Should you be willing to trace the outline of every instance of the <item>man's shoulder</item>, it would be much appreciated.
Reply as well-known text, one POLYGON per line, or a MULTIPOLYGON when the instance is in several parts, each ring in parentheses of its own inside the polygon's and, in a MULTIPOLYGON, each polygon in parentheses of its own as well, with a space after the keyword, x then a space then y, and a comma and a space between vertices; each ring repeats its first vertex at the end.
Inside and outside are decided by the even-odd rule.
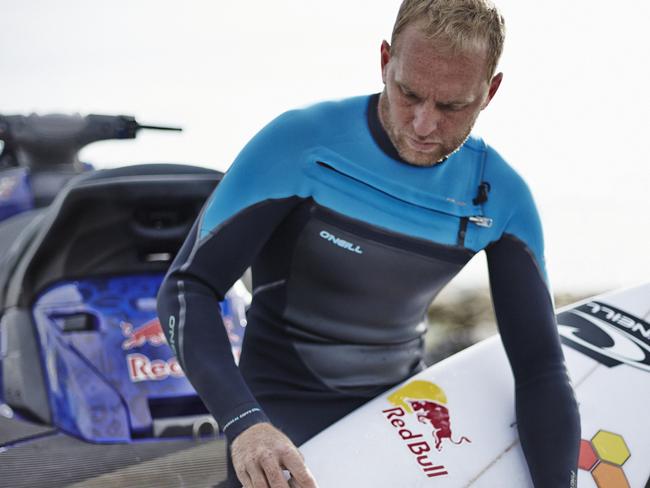
POLYGON ((314 145, 327 145, 328 141, 340 139, 342 133, 349 135, 359 131, 367 130, 366 114, 369 96, 359 96, 339 100, 325 101, 300 108, 292 109, 281 114, 265 126, 251 141, 249 146, 256 149, 271 150, 275 153, 294 154, 314 145))
POLYGON ((318 102, 301 108, 295 109, 292 112, 310 117, 323 118, 337 117, 343 114, 355 113, 365 114, 370 96, 368 95, 357 96, 339 99, 329 100, 318 102))
POLYGON ((339 127, 351 121, 358 121, 359 118, 365 119, 368 102, 370 97, 366 95, 334 100, 323 101, 302 107, 289 110, 283 113, 271 123, 278 126, 293 127, 308 127, 312 130, 320 128, 339 127))
POLYGON ((367 130, 365 115, 369 96, 361 96, 341 100, 321 102, 302 108, 294 109, 284 112, 266 125, 250 140, 238 155, 231 168, 239 167, 249 173, 254 171, 263 174, 270 172, 286 175, 290 173, 295 175, 296 161, 300 160, 306 152, 315 147, 334 145, 343 136, 354 139, 355 131, 367 130))

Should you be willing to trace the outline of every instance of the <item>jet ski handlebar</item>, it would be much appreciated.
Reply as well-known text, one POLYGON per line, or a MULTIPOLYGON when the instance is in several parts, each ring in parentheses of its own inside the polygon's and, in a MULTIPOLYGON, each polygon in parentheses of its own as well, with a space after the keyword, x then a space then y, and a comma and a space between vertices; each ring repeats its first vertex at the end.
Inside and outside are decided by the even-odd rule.
POLYGON ((52 166, 79 165, 78 152, 88 144, 102 140, 125 139, 134 139, 139 131, 143 129, 171 131, 181 131, 181 128, 164 126, 139 124, 132 115, 107 115, 91 114, 84 116, 59 114, 4 115, 0 115, 0 141, 5 142, 0 157, 0 168, 10 166, 22 166, 34 169, 52 166))

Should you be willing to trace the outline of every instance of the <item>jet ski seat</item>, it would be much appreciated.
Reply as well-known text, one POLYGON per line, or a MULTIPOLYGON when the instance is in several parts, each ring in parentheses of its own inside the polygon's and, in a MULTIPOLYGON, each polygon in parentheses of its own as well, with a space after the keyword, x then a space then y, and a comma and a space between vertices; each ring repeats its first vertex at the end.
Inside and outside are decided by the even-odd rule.
MULTIPOLYGON (((5 402, 40 421, 51 421, 42 368, 35 367, 34 358, 39 356, 39 344, 30 309, 40 292, 56 282, 100 275, 165 272, 189 231, 203 204, 223 175, 219 171, 184 165, 162 164, 148 164, 86 173, 74 178, 61 192, 49 207, 28 216, 16 216, 27 220, 13 223, 11 229, 16 237, 11 245, 12 253, 5 253, 0 270, 0 338, 5 342, 0 381, 5 402), (21 223, 26 225, 18 232, 21 223)), ((8 220, 0 229, 9 231, 8 220)))

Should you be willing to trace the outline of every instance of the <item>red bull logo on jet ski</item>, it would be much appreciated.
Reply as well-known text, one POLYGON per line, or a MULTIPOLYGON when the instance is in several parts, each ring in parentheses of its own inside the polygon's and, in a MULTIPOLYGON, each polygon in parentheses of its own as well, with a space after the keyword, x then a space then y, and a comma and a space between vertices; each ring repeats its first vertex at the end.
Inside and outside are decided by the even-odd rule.
POLYGON ((406 446, 416 459, 424 474, 428 477, 446 476, 448 472, 443 465, 438 465, 431 459, 430 455, 433 451, 430 443, 422 433, 415 432, 409 425, 414 415, 418 422, 432 428, 433 446, 437 451, 442 451, 444 446, 442 441, 447 440, 456 445, 472 441, 464 436, 454 440, 452 434, 450 416, 445 392, 436 384, 422 380, 416 380, 408 383, 391 394, 386 398, 395 407, 383 410, 383 414, 393 427, 397 429, 398 435, 406 442, 406 446))
POLYGON ((155 346, 159 346, 167 343, 158 318, 155 318, 136 328, 131 324, 127 322, 122 322, 120 326, 126 339, 122 344, 122 350, 128 350, 142 346, 146 343, 155 346))
POLYGON ((18 178, 14 176, 7 176, 0 178, 0 200, 8 200, 12 195, 14 190, 17 186, 18 182, 18 178))
MULTIPOLYGON (((165 380, 169 377, 173 377, 180 378, 185 376, 180 366, 176 357, 172 357, 166 360, 157 358, 152 359, 142 354, 127 354, 126 359, 129 376, 132 382, 153 381, 165 380)), ((122 344, 122 350, 130 350, 135 348, 139 348, 147 344, 157 347, 167 343, 158 318, 155 318, 136 328, 131 323, 123 322, 120 325, 123 333, 126 338, 122 344)))

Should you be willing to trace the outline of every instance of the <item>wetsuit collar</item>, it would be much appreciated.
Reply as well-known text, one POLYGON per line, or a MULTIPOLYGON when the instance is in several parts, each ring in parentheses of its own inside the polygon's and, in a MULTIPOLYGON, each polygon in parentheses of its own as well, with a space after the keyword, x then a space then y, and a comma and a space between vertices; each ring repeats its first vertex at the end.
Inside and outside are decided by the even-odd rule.
POLYGON ((368 126, 372 137, 385 154, 394 159, 407 164, 409 163, 402 159, 397 150, 391 141, 379 118, 378 111, 378 106, 380 94, 378 93, 370 96, 367 111, 368 126))

